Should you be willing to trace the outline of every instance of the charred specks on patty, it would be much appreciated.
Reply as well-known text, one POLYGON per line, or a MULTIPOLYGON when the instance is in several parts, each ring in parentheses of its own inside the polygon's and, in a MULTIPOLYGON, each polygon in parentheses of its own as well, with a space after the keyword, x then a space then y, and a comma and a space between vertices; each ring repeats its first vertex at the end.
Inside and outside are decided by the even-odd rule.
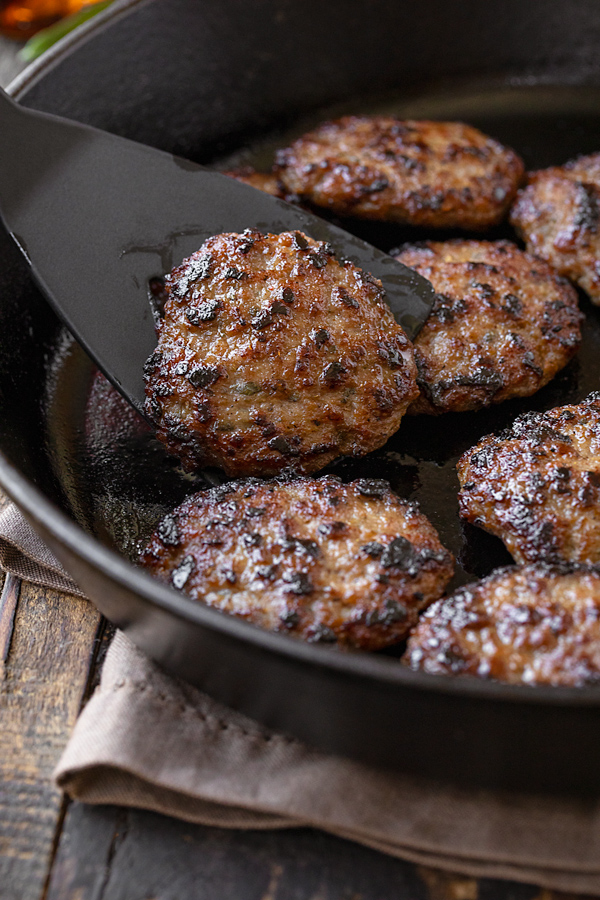
POLYGON ((337 643, 340 647, 380 648, 404 639, 417 620, 420 611, 441 595, 454 570, 452 556, 442 546, 434 528, 415 506, 399 499, 384 481, 343 483, 332 475, 320 478, 281 476, 271 481, 243 480, 194 494, 161 522, 139 560, 155 576, 189 594, 193 599, 266 628, 310 641, 337 643))
POLYGON ((349 263, 337 260, 330 245, 294 231, 277 235, 248 231, 241 234, 222 234, 208 239, 198 252, 174 269, 165 281, 167 294, 164 315, 157 330, 159 346, 146 365, 146 409, 156 424, 158 437, 188 472, 210 465, 222 468, 229 476, 276 475, 293 461, 297 472, 313 473, 340 456, 365 454, 381 446, 398 429, 401 419, 418 392, 412 346, 382 299, 381 282, 349 263), (381 366, 381 347, 385 348, 387 368, 381 366))
POLYGON ((519 193, 511 212, 511 223, 525 242, 529 252, 549 263, 557 273, 569 279, 587 293, 593 303, 600 304, 600 184, 600 152, 573 159, 566 164, 528 173, 528 183, 519 193))
POLYGON ((472 676, 517 684, 548 684, 570 686, 597 684, 600 679, 600 572, 597 567, 536 565, 500 569, 481 581, 464 586, 451 596, 436 602, 424 613, 409 640, 403 662, 413 669, 436 674, 472 676))
POLYGON ((515 152, 470 126, 462 123, 406 120, 383 116, 348 116, 321 125, 296 140, 290 147, 282 149, 276 154, 275 175, 288 191, 311 203, 342 215, 436 228, 459 228, 480 231, 500 222, 507 212, 523 177, 524 165, 515 152))
POLYGON ((422 395, 409 408, 409 414, 438 415, 442 413, 472 411, 518 397, 529 396, 547 384, 573 357, 581 340, 581 320, 576 292, 547 265, 507 241, 452 240, 444 242, 426 242, 413 246, 405 246, 396 258, 430 280, 438 296, 431 314, 415 340, 415 356, 418 372, 417 382, 422 395))
POLYGON ((595 393, 579 404, 555 408, 543 413, 526 413, 518 417, 511 427, 497 435, 488 435, 462 456, 457 465, 461 489, 459 496, 460 513, 463 518, 501 538, 517 562, 543 562, 556 564, 566 561, 578 563, 600 564, 600 394, 595 393))

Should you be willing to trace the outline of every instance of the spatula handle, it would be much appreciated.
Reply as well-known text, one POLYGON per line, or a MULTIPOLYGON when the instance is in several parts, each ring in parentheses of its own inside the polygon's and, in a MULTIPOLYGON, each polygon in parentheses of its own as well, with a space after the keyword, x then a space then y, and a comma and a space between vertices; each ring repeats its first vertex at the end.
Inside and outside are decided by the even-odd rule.
MULTIPOLYGON (((15 164, 15 138, 20 130, 19 126, 23 118, 23 111, 19 106, 4 90, 0 88, 0 213, 4 212, 4 219, 8 210, 11 187, 19 176, 18 171, 18 164, 15 164)), ((5 222, 10 227, 11 223, 5 222)))
POLYGON ((10 232, 17 235, 20 219, 39 186, 45 182, 58 165, 65 165, 73 148, 83 132, 82 126, 46 113, 22 107, 4 91, 0 88, 0 213, 10 232))
POLYGON ((29 119, 36 114, 22 107, 0 87, 0 210, 7 218, 14 193, 16 185, 25 174, 23 170, 25 163, 24 155, 28 143, 29 119))
POLYGON ((4 89, 0 88, 0 123, 4 123, 5 117, 18 112, 20 109, 19 105, 8 95, 4 89))

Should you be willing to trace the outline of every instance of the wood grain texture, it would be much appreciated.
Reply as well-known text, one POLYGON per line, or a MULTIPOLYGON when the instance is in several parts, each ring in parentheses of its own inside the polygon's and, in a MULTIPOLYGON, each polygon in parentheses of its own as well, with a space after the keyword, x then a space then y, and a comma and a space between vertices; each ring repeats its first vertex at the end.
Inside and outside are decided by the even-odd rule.
POLYGON ((4 678, 4 669, 8 655, 14 629, 14 622, 18 600, 20 593, 21 581, 17 578, 11 575, 6 575, 0 595, 0 678, 4 678))
POLYGON ((586 900, 520 883, 493 879, 475 879, 455 873, 416 866, 314 830, 251 831, 229 830, 192 825, 149 812, 107 806, 95 808, 72 802, 68 810, 45 900, 586 900))
POLYGON ((428 900, 428 890, 411 865, 314 830, 256 831, 229 830, 192 825, 148 812, 107 807, 91 808, 73 802, 68 811, 46 900, 130 900, 140 898, 156 900, 395 900, 428 900), (111 814, 113 818, 112 840, 109 835, 111 814))
MULTIPOLYGON (((44 900, 102 900, 111 871, 114 854, 123 836, 127 831, 128 810, 110 806, 88 807, 74 801, 68 805, 57 851, 50 875, 44 900)), ((136 885, 136 897, 148 896, 142 892, 138 894, 136 885)))
POLYGON ((52 772, 76 718, 85 689, 100 615, 87 601, 27 584, 22 584, 0 688, 0 897, 4 900, 39 900, 43 890, 63 800, 51 781, 52 772))

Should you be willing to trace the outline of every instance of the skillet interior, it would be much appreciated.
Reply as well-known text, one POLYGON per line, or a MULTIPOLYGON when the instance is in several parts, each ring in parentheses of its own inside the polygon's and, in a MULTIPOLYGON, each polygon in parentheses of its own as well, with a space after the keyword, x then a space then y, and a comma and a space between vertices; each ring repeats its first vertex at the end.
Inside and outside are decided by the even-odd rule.
MULTIPOLYGON (((48 388, 48 439, 58 480, 67 492, 71 509, 83 526, 134 560, 159 519, 192 491, 206 485, 204 478, 186 476, 145 427, 101 378, 96 379, 84 353, 65 336, 64 352, 56 355, 48 388)), ((359 459, 346 459, 324 469, 347 480, 362 477, 385 477, 401 497, 418 502, 458 561, 451 588, 489 573, 494 567, 512 562, 501 541, 459 521, 457 500, 458 484, 455 468, 458 457, 487 433, 505 428, 523 411, 545 409, 580 400, 600 387, 600 311, 581 294, 580 301, 586 315, 583 344, 576 358, 549 385, 534 396, 470 414, 406 417, 398 433, 381 449, 359 459)), ((518 150, 531 168, 560 162, 600 145, 600 89, 595 87, 565 89, 526 85, 506 87, 503 82, 459 79, 443 86, 433 84, 402 94, 320 111, 289 133, 265 136, 231 156, 211 162, 221 167, 244 163, 270 168, 273 146, 285 146, 291 138, 316 122, 347 111, 393 113, 405 117, 455 118, 469 121, 518 150)), ((405 241, 438 236, 433 232, 355 220, 344 224, 385 251, 405 241)), ((491 237, 516 238, 508 225, 497 228, 491 237)), ((459 236, 459 232, 447 232, 443 237, 459 236)), ((178 261, 162 260, 169 268, 178 261)))
MULTIPOLYGON (((569 3, 503 4, 502 19, 469 2, 458 4, 424 3, 418 13, 395 3, 304 3, 301 14, 292 3, 260 1, 249 22, 247 7, 235 1, 219 12, 210 5, 176 0, 165 10, 159 3, 132 3, 133 14, 112 31, 91 30, 92 39, 59 56, 54 69, 34 75, 22 99, 30 105, 75 117, 208 162, 325 106, 352 101, 354 108, 371 108, 393 87, 400 88, 408 114, 463 118, 516 146, 531 165, 543 165, 600 147, 594 52, 597 46, 592 3, 580 3, 581 19, 560 21, 569 3), (414 86, 427 76, 463 72, 469 78, 433 89, 414 86), (546 91, 522 85, 587 83, 590 87, 546 91), (475 90, 492 73, 511 90, 475 90), (396 35, 411 33, 413 41, 399 54, 396 35)), ((105 599, 111 572, 101 572, 105 559, 86 561, 86 546, 61 530, 45 512, 41 530, 102 608, 129 629, 141 645, 169 667, 273 726, 286 728, 330 749, 438 775, 479 782, 598 788, 594 751, 599 737, 594 707, 600 699, 594 692, 506 690, 498 685, 447 684, 409 672, 385 673, 385 660, 367 661, 316 648, 279 649, 282 639, 256 635, 250 628, 224 627, 229 651, 225 668, 214 663, 222 647, 215 632, 201 635, 184 620, 210 626, 216 619, 172 602, 167 635, 156 632, 163 618, 140 594, 165 607, 164 590, 138 582, 119 587, 114 604, 105 599), (579 742, 576 768, 572 748, 575 731, 579 742)), ((104 542, 129 554, 160 512, 190 488, 130 418, 123 420, 102 403, 103 418, 84 416, 92 371, 82 352, 74 348, 31 284, 16 251, 0 236, 1 275, 0 408, 7 425, 1 441, 5 457, 58 506, 104 542)), ((385 469, 402 494, 415 494, 462 562, 461 580, 500 561, 498 544, 477 534, 463 535, 456 523, 452 459, 482 434, 501 426, 523 408, 544 408, 579 398, 600 384, 598 316, 590 311, 584 350, 576 363, 532 401, 507 404, 493 412, 435 422, 408 423, 377 458, 341 466, 348 476, 385 469)), ((368 227, 363 233, 386 250, 405 236, 368 227)), ((13 490, 34 519, 36 497, 12 482, 13 490)))

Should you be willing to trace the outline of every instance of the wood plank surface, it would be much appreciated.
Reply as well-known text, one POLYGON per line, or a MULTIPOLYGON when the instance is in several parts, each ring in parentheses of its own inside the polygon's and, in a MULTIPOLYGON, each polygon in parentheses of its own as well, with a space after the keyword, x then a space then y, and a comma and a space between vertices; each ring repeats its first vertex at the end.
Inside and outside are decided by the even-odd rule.
POLYGON ((12 639, 17 604, 20 594, 21 583, 19 579, 7 574, 4 580, 0 597, 0 677, 3 676, 6 663, 12 639))
MULTIPOLYGON (((109 807, 89 808, 74 802, 68 811, 46 900, 130 900, 137 897, 158 900, 395 900, 430 900, 427 884, 421 879, 415 867, 343 840, 309 829, 261 831, 226 830, 192 825, 147 812, 109 807)), ((530 900, 534 891, 519 895, 519 900, 530 900)))
POLYGON ((46 900, 593 900, 579 895, 547 890, 520 883, 494 879, 478 879, 409 864, 346 841, 313 830, 255 831, 227 830, 187 824, 152 813, 109 806, 91 808, 75 802, 69 806, 46 900))
POLYGON ((52 783, 51 775, 76 718, 87 683, 100 617, 91 604, 79 598, 27 584, 21 586, 16 611, 9 609, 15 597, 16 583, 12 578, 7 582, 13 594, 0 605, 5 612, 5 621, 0 621, 0 631, 6 659, 0 670, 0 900, 39 900, 43 892, 61 815, 62 797, 52 783), (8 620, 15 612, 12 629, 8 620))
POLYGON ((95 808, 72 802, 68 810, 45 900, 585 900, 571 895, 541 889, 531 885, 495 879, 475 879, 453 873, 416 866, 312 829, 261 831, 228 830, 192 825, 149 812, 107 806, 95 808))

